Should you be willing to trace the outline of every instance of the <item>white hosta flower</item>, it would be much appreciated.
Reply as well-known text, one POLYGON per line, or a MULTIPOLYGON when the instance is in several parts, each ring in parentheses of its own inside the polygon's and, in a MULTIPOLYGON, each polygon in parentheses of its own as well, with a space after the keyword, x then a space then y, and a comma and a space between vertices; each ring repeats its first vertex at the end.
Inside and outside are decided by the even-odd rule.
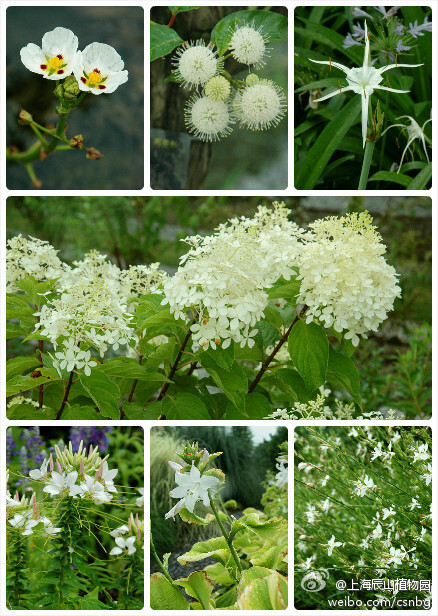
POLYGON ((271 80, 261 79, 253 85, 247 85, 242 89, 238 91, 233 102, 233 110, 241 126, 253 130, 266 130, 278 124, 285 114, 285 97, 281 88, 271 80))
POLYGON ((124 534, 129 531, 129 527, 126 525, 122 525, 122 526, 115 529, 109 533, 112 537, 116 538, 124 534))
POLYGON ((119 86, 128 81, 128 71, 124 70, 124 63, 120 56, 114 48, 106 44, 95 42, 90 44, 82 51, 77 52, 73 65, 73 71, 79 87, 83 91, 90 92, 96 95, 104 93, 113 93, 119 86))
POLYGON ((29 472, 29 476, 34 480, 45 479, 48 477, 50 471, 47 470, 49 463, 49 459, 45 459, 42 463, 40 469, 36 469, 32 470, 29 472))
POLYGON ((22 514, 16 514, 10 521, 9 519, 9 524, 16 528, 19 528, 22 535, 26 536, 32 534, 33 534, 33 527, 39 524, 39 520, 32 519, 33 511, 29 511, 22 514))
POLYGON ((112 500, 113 496, 106 491, 106 486, 102 485, 99 481, 95 481, 93 478, 88 475, 85 475, 85 481, 81 483, 79 487, 81 499, 87 497, 91 499, 95 504, 101 504, 105 502, 112 500))
POLYGON ((335 541, 335 537, 333 534, 328 542, 328 546, 327 551, 328 556, 330 556, 335 548, 341 546, 343 542, 339 542, 335 541))
POLYGON ((197 87, 205 85, 210 79, 218 74, 223 69, 223 60, 218 58, 217 51, 213 49, 212 43, 206 46, 204 41, 201 39, 193 43, 186 43, 177 49, 172 61, 173 66, 176 67, 172 71, 178 81, 184 84, 185 87, 197 87))
POLYGON ((64 472, 60 473, 56 471, 52 471, 50 480, 42 490, 48 493, 53 497, 57 495, 74 497, 81 493, 81 489, 80 486, 75 484, 78 475, 78 471, 72 471, 66 475, 64 472))
POLYGON ((371 66, 369 37, 366 21, 365 24, 365 44, 364 59, 362 67, 349 68, 339 63, 331 61, 319 61, 308 58, 313 62, 320 64, 325 64, 338 69, 344 72, 348 85, 347 87, 341 87, 330 93, 314 101, 319 102, 340 94, 347 91, 352 91, 361 96, 362 102, 362 128, 363 148, 365 145, 367 134, 368 113, 370 108, 370 100, 374 90, 379 89, 397 93, 406 93, 410 90, 399 90, 386 86, 380 85, 383 79, 382 74, 390 69, 402 67, 415 67, 422 66, 422 64, 409 65, 407 64, 392 64, 379 68, 371 66))
POLYGON ((370 490, 377 488, 376 484, 374 483, 372 478, 366 475, 363 479, 353 482, 356 487, 354 490, 354 493, 359 496, 362 497, 370 490))
POLYGON ((124 551, 128 555, 132 554, 137 550, 134 546, 135 541, 137 537, 131 536, 126 539, 120 536, 115 539, 117 546, 112 549, 109 554, 114 555, 122 554, 124 551))
POLYGON ((144 505, 144 488, 138 488, 138 492, 139 492, 141 496, 136 498, 136 506, 139 507, 143 507, 144 505))
POLYGON ((253 23, 248 25, 236 26, 229 44, 229 48, 234 59, 241 63, 258 68, 262 67, 265 63, 264 58, 267 54, 266 44, 269 40, 268 36, 262 34, 262 27, 256 28, 253 23))
POLYGON ((207 491, 219 483, 219 478, 206 475, 201 475, 199 470, 193 463, 189 473, 175 472, 175 480, 178 486, 169 493, 172 498, 178 498, 182 499, 165 515, 166 519, 170 517, 174 518, 176 513, 185 506, 189 512, 193 513, 194 507, 197 502, 200 498, 205 506, 210 505, 210 499, 207 491))
POLYGON ((32 275, 39 282, 57 278, 63 274, 64 265, 57 256, 58 251, 53 248, 49 243, 30 236, 28 240, 20 234, 8 240, 6 244, 6 288, 7 292, 15 292, 19 289, 13 283, 32 275))
POLYGON ((205 95, 209 98, 215 101, 222 101, 228 100, 231 90, 230 82, 223 76, 219 75, 211 78, 205 85, 205 95))
POLYGON ((314 234, 313 238, 304 245, 301 255, 298 280, 302 281, 297 303, 304 304, 308 307, 306 314, 306 322, 310 323, 316 317, 325 328, 333 327, 338 332, 345 331, 345 339, 351 339, 353 346, 358 346, 360 334, 365 337, 368 331, 376 331, 393 307, 394 299, 400 296, 400 288, 397 283, 397 275, 395 269, 387 263, 383 255, 386 250, 368 212, 348 214, 344 217, 329 217, 309 224, 314 234))
POLYGON ((427 161, 430 162, 426 144, 425 137, 424 129, 427 124, 433 120, 431 118, 425 121, 421 128, 414 118, 410 116, 405 115, 397 118, 398 121, 403 118, 407 118, 409 120, 409 124, 404 124, 400 123, 391 125, 384 131, 383 131, 382 135, 390 129, 396 127, 400 127, 407 130, 408 136, 408 141, 406 147, 404 148, 402 156, 399 164, 397 173, 399 173, 403 162, 404 157, 409 147, 416 138, 421 139, 423 147, 426 157, 427 161))
POLYGON ((210 142, 218 140, 222 137, 226 136, 232 131, 231 126, 233 122, 230 113, 229 104, 224 100, 214 100, 207 96, 195 95, 187 102, 185 110, 185 122, 188 130, 201 140, 210 142))
POLYGON ((71 74, 73 69, 73 63, 78 45, 78 39, 71 30, 62 27, 58 27, 44 34, 41 48, 35 44, 31 43, 21 49, 20 54, 21 60, 25 67, 32 72, 37 73, 50 80, 58 80, 63 79, 71 74))

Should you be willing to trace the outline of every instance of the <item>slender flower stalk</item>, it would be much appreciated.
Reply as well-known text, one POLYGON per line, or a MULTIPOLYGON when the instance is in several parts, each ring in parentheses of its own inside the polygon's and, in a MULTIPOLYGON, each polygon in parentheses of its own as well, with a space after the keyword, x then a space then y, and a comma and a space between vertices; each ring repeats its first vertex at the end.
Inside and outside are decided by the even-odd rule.
POLYGON ((208 494, 210 499, 210 505, 212 509, 214 515, 218 523, 222 533, 226 541, 237 567, 240 572, 242 572, 242 566, 240 560, 234 547, 232 540, 226 531, 220 518, 217 510, 215 506, 213 498, 211 494, 210 490, 208 490, 208 494))

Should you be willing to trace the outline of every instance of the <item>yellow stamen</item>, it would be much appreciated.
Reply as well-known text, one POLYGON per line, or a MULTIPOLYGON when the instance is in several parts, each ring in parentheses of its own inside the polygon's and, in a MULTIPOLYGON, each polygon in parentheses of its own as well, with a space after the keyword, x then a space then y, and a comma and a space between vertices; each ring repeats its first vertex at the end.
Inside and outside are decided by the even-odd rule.
POLYGON ((55 56, 51 58, 50 58, 47 63, 49 69, 57 70, 62 64, 63 62, 64 61, 56 56, 55 56))
POLYGON ((331 70, 331 57, 329 58, 330 66, 330 72, 331 70))
POLYGON ((387 74, 386 78, 389 86, 391 87, 391 86, 388 75, 387 74))
POLYGON ((338 84, 340 92, 342 92, 340 81, 338 79, 338 84))
POLYGON ((98 72, 94 71, 93 71, 88 74, 88 80, 90 85, 94 85, 99 83, 102 81, 102 77, 98 72))

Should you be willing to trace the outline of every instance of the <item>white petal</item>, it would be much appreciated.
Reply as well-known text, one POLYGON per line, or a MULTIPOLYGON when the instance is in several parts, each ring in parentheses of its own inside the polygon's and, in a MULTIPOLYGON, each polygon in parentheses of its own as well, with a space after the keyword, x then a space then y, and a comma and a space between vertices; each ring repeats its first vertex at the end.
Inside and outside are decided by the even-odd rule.
POLYGON ((106 44, 95 42, 84 48, 82 52, 82 58, 84 69, 87 74, 97 68, 101 71, 102 74, 109 74, 122 71, 124 67, 124 63, 120 56, 114 48, 106 44))
POLYGON ((27 69, 33 72, 40 74, 44 74, 44 71, 40 67, 40 65, 45 63, 46 59, 40 47, 30 42, 26 47, 23 47, 20 51, 20 57, 23 64, 27 69))
POLYGON ((61 54, 68 60, 75 54, 78 46, 78 39, 71 30, 61 27, 57 27, 52 31, 45 33, 42 40, 42 51, 48 58, 61 54))
POLYGON ((367 134, 368 111, 369 105, 370 96, 366 97, 363 93, 361 96, 362 102, 362 131, 363 143, 363 147, 365 147, 365 145, 367 134))
POLYGON ((120 547, 115 547, 110 551, 109 555, 117 555, 122 553, 122 549, 118 548, 120 547))

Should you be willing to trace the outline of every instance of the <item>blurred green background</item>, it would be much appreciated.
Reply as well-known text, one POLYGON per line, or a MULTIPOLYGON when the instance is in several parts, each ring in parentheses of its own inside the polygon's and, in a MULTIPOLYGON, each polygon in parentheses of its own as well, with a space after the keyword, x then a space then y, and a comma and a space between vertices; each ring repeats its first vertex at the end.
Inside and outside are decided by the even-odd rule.
MULTIPOLYGON (((411 417, 429 412, 431 403, 431 357, 432 247, 431 222, 431 199, 424 197, 328 197, 310 196, 306 197, 280 197, 290 209, 292 219, 302 226, 324 216, 366 209, 370 211, 387 247, 386 258, 399 274, 403 298, 396 300, 394 309, 377 333, 362 341, 354 356, 361 376, 363 404, 368 411, 381 406, 404 406, 411 417)), ((81 257, 93 248, 105 254, 120 267, 157 261, 171 274, 177 269, 179 256, 187 252, 187 245, 179 240, 190 234, 209 234, 219 224, 234 216, 243 215, 252 216, 259 204, 267 204, 277 198, 215 196, 199 197, 159 196, 147 197, 49 197, 20 196, 7 199, 7 237, 28 234, 50 242, 59 252, 60 259, 70 262, 81 257)), ((23 354, 23 348, 16 348, 17 339, 8 342, 8 356, 23 354)))
MULTIPOLYGON (((6 141, 8 146, 14 145, 24 150, 35 141, 33 133, 28 127, 18 126, 17 117, 21 107, 30 112, 39 124, 58 123, 55 107, 58 101, 52 93, 56 83, 29 71, 20 61, 20 49, 31 42, 41 46, 42 35, 58 26, 72 30, 79 39, 79 51, 95 41, 112 45, 121 56, 129 73, 129 80, 112 94, 96 96, 88 94, 78 108, 68 117, 68 137, 82 133, 86 147, 94 146, 105 156, 99 161, 87 160, 83 151, 60 152, 43 162, 37 161, 34 167, 43 189, 72 190, 142 189, 144 182, 144 13, 140 6, 97 6, 65 7, 53 6, 9 6, 6 13, 7 56, 6 85, 7 89, 6 110, 6 141)), ((32 188, 25 169, 21 165, 10 163, 7 168, 7 187, 16 190, 32 188)))

